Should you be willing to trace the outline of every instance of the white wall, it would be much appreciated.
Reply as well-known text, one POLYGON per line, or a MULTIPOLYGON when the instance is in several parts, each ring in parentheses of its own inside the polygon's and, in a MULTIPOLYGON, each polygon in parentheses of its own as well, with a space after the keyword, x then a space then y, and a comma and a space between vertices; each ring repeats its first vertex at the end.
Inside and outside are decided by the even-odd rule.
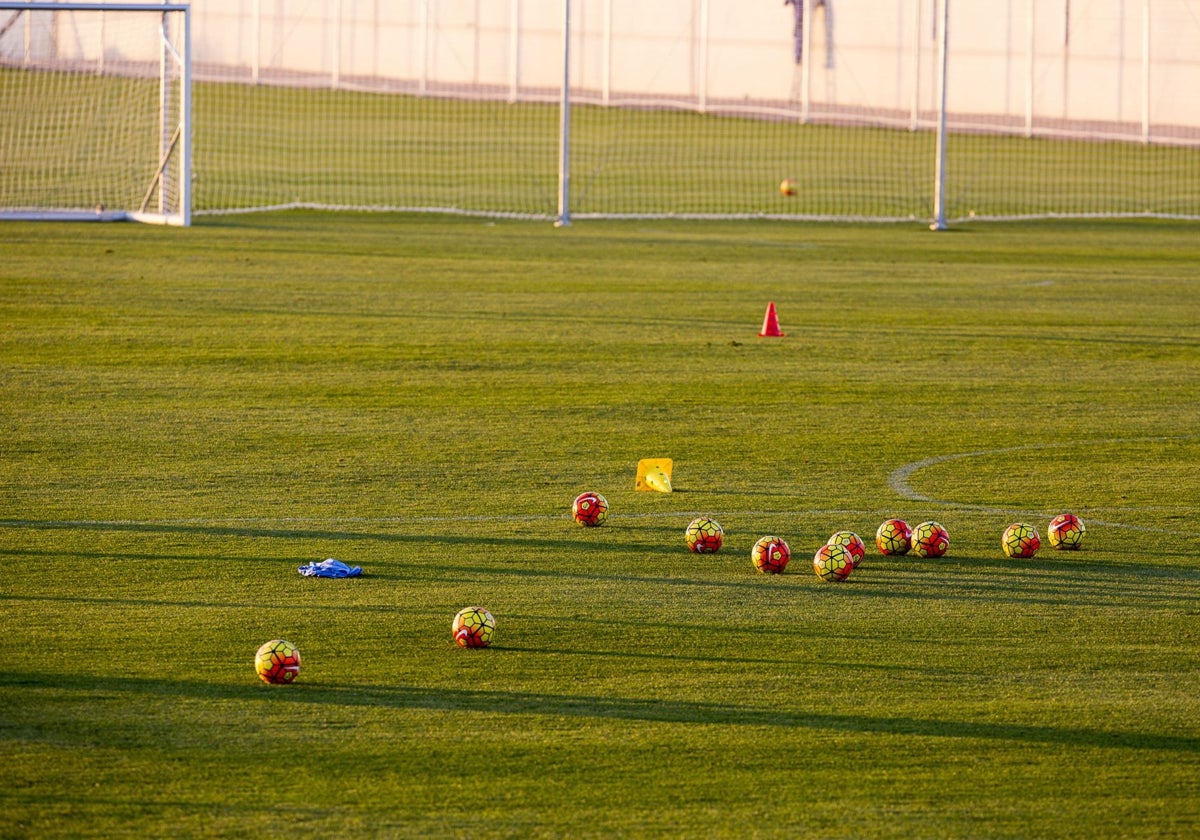
MULTIPOLYGON (((810 82, 806 90, 793 59, 793 10, 780 0, 573 0, 572 76, 575 87, 617 97, 663 97, 695 103, 750 100, 794 104, 804 97, 816 109, 863 109, 902 115, 915 106, 928 113, 934 106, 935 0, 829 0, 811 16, 810 82), (832 15, 832 42, 826 43, 827 13, 832 15)), ((355 86, 375 81, 436 86, 475 85, 498 89, 555 90, 562 81, 562 0, 192 0, 194 60, 201 76, 276 81, 290 75, 314 83, 355 86)), ((950 111, 1021 124, 1030 110, 1037 121, 1103 121, 1140 125, 1145 111, 1156 126, 1180 126, 1200 140, 1200 0, 951 0, 950 111), (1151 62, 1143 63, 1145 43, 1149 43, 1151 62), (1148 3, 1150 30, 1143 28, 1148 3)), ((63 25, 58 52, 89 50, 63 25)), ((0 45, 5 56, 18 32, 10 31, 0 45)))

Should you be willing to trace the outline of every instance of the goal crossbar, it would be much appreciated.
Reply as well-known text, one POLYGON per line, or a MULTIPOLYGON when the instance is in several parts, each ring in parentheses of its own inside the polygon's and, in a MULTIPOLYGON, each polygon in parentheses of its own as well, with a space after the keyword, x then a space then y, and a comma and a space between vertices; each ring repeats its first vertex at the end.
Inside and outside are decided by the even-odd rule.
POLYGON ((99 11, 174 12, 188 11, 191 4, 183 3, 119 3, 97 2, 90 3, 80 2, 71 3, 63 2, 43 2, 3 0, 0 4, 0 10, 33 11, 99 11))

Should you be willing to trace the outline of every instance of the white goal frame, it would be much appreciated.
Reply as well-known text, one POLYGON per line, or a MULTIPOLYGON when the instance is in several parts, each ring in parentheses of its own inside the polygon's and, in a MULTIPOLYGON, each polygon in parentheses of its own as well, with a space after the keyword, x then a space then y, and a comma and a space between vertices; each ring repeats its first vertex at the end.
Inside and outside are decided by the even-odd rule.
MULTIPOLYGON (((19 2, 0 0, 0 37, 34 13, 125 13, 159 15, 159 44, 154 48, 158 63, 158 128, 152 145, 158 149, 157 165, 141 163, 134 186, 141 200, 128 202, 129 206, 22 206, 28 202, 5 195, 4 183, 0 180, 0 219, 21 220, 110 221, 126 220, 180 226, 190 226, 192 214, 192 91, 191 8, 189 3, 73 2, 19 2), (169 16, 182 16, 182 24, 168 25, 169 16)), ((41 57, 31 54, 26 34, 25 69, 53 71, 67 69, 81 71, 68 65, 85 63, 76 58, 56 63, 55 56, 41 57)), ((92 76, 121 75, 121 69, 110 71, 105 64, 105 45, 101 43, 98 57, 81 72, 92 76)), ((70 178, 69 165, 65 163, 62 177, 70 178)), ((0 60, 0 71, 12 67, 0 60)))

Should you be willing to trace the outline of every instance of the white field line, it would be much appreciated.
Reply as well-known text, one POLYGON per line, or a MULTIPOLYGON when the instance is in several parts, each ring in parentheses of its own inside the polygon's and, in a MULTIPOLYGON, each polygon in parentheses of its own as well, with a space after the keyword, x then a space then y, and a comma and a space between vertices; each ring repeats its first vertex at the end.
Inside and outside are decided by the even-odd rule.
MULTIPOLYGON (((569 513, 557 514, 354 517, 283 517, 191 518, 92 520, 0 520, 0 528, 204 527, 215 528, 223 527, 402 526, 412 524, 503 523, 570 521, 569 513)), ((1052 516, 1062 511, 1028 510, 962 503, 916 491, 910 482, 914 474, 927 467, 951 461, 1009 453, 1061 448, 1171 441, 1194 440, 1200 435, 1181 435, 1101 439, 1097 440, 1032 444, 934 456, 901 466, 891 473, 887 483, 890 490, 905 500, 985 513, 1043 517, 1052 516)), ((881 508, 872 510, 852 509, 758 510, 740 511, 693 510, 610 514, 613 520, 645 520, 682 518, 703 515, 738 517, 788 516, 793 517, 892 515, 893 509, 881 508)), ((1189 512, 1190 508, 1165 506, 1091 508, 1081 505, 1080 509, 1090 513, 1189 512)), ((1168 530, 1118 522, 1093 519, 1089 516, 1086 523, 1130 530, 1157 533, 1168 530)))
MULTIPOLYGON (((1033 511, 963 503, 922 493, 914 489, 910 481, 914 474, 927 467, 956 460, 1058 448, 1077 448, 1091 446, 1118 445, 1139 443, 1194 440, 1200 435, 1180 435, 1176 436, 1154 436, 1051 443, 1041 443, 949 454, 927 458, 901 466, 892 472, 888 480, 888 487, 899 496, 910 501, 940 505, 952 508, 990 513, 1026 516, 1052 516, 1063 511, 1033 511)), ((1119 513, 1189 511, 1185 506, 1164 506, 1105 508, 1080 507, 1093 512, 1108 511, 1119 513)), ((1086 524, 1153 533, 1168 533, 1167 529, 1153 528, 1132 524, 1094 519, 1089 516, 1086 524)), ((1171 533, 1182 533, 1172 528, 1171 533)), ((1185 534, 1189 536, 1200 536, 1200 534, 1185 534)))

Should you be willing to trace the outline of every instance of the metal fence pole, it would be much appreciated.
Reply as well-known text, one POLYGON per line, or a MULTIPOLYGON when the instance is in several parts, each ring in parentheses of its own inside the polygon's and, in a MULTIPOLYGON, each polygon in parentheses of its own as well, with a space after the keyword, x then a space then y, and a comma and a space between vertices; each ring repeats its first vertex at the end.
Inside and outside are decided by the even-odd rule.
POLYGON ((707 110, 707 100, 709 57, 709 5, 708 0, 700 0, 699 7, 699 70, 697 83, 698 87, 698 110, 703 113, 707 110))
POLYGON ((261 53, 262 21, 261 0, 254 0, 252 12, 253 17, 252 26, 252 57, 251 78, 252 84, 257 86, 260 80, 261 66, 261 53))
POLYGON ((560 107, 559 172, 558 207, 558 215, 555 225, 561 227, 570 226, 569 209, 569 191, 570 169, 569 162, 570 128, 570 46, 571 34, 570 11, 571 0, 563 0, 563 47, 562 51, 563 73, 560 107))
POLYGON ((937 71, 938 103, 938 118, 934 207, 934 221, 930 226, 932 230, 945 230, 947 226, 945 202, 946 171, 947 103, 948 29, 950 0, 940 0, 941 5, 940 26, 940 36, 938 40, 938 67, 937 71))
POLYGON ((1026 70, 1025 113, 1024 117, 1025 125, 1025 138, 1031 138, 1033 134, 1035 85, 1036 65, 1035 12, 1035 0, 1027 0, 1026 7, 1027 40, 1026 49, 1026 70))
POLYGON ((336 0, 334 7, 334 17, 332 54, 331 87, 335 89, 339 88, 340 83, 343 13, 341 0, 336 0))
POLYGON ((510 21, 509 46, 510 50, 509 85, 509 103, 516 103, 519 98, 520 75, 521 17, 520 0, 510 0, 510 21))
POLYGON ((811 83, 812 21, 813 0, 796 0, 802 4, 802 23, 803 29, 801 35, 802 52, 801 59, 801 124, 808 124, 810 117, 811 83))
POLYGON ((1143 144, 1149 144, 1151 131, 1151 19, 1150 0, 1143 0, 1142 21, 1142 76, 1141 80, 1142 94, 1142 140, 1143 144))
POLYGON ((910 117, 909 131, 915 131, 919 128, 920 105, 921 49, 921 20, 922 4, 921 0, 915 0, 913 5, 914 9, 912 35, 913 39, 911 68, 912 76, 911 82, 910 117))

